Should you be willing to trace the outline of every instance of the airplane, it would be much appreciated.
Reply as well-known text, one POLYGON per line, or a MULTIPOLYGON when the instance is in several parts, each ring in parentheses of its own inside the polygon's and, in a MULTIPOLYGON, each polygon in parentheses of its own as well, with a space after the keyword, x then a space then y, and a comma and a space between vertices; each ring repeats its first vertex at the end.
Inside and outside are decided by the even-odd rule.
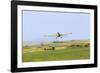
POLYGON ((62 37, 73 33, 66 33, 62 34, 58 32, 56 34, 50 35, 43 35, 46 37, 56 37, 56 40, 58 38, 62 38, 62 37))

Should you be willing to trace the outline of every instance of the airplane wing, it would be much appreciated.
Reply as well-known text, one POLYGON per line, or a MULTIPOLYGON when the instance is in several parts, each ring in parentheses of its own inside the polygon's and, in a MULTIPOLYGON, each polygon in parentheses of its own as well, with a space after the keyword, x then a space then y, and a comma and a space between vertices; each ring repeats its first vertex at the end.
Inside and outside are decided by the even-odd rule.
POLYGON ((44 35, 44 37, 57 37, 57 34, 53 34, 55 35, 44 35))
POLYGON ((73 33, 64 33, 66 34, 61 34, 61 36, 63 36, 68 35, 73 33))
MULTIPOLYGON (((44 37, 57 37, 59 35, 55 34, 51 34, 53 35, 44 35, 44 37)), ((65 33, 60 35, 63 36, 68 35, 73 33, 65 33)))

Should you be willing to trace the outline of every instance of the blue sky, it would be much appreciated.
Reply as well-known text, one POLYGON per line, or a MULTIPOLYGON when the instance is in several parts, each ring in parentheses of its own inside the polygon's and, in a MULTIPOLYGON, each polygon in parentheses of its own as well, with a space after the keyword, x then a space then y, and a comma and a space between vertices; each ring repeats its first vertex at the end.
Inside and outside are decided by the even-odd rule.
POLYGON ((36 11, 23 11, 23 41, 26 41, 31 42, 29 41, 36 42, 52 41, 61 40, 74 40, 85 39, 89 39, 90 37, 90 14, 82 13, 75 13, 59 12, 52 12, 36 11), (55 34, 57 32, 64 33, 69 32, 73 33, 73 34, 66 36, 62 37, 64 38, 59 38, 57 39, 53 37, 44 37, 44 35, 55 34))

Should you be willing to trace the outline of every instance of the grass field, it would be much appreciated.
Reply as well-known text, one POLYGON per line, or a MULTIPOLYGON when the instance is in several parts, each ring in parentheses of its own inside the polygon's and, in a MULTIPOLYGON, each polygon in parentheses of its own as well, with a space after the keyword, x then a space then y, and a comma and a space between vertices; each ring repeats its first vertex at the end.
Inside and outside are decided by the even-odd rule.
POLYGON ((90 47, 88 46, 84 46, 90 42, 88 41, 70 41, 68 42, 62 42, 56 43, 58 42, 54 43, 50 43, 45 45, 40 46, 42 45, 34 45, 28 46, 24 46, 23 49, 22 61, 25 62, 32 62, 47 61, 51 61, 66 60, 76 60, 85 59, 89 59, 90 57, 90 47), (54 46, 55 48, 55 50, 44 50, 45 46, 46 48, 50 48, 50 46, 54 46))

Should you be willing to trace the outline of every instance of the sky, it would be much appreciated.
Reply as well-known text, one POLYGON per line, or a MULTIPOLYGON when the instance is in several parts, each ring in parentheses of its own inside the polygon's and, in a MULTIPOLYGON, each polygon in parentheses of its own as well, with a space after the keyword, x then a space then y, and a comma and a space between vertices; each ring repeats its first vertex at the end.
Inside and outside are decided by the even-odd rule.
POLYGON ((42 42, 55 41, 70 40, 78 40, 89 39, 90 37, 90 14, 88 13, 78 13, 72 12, 74 13, 68 12, 54 12, 38 11, 30 11, 24 10, 22 14, 23 14, 23 42, 42 42), (58 32, 62 33, 62 34, 67 32, 70 33, 70 32, 73 34, 65 36, 63 38, 59 38, 57 39, 54 37, 44 37, 44 35, 49 35, 56 34, 58 32))

